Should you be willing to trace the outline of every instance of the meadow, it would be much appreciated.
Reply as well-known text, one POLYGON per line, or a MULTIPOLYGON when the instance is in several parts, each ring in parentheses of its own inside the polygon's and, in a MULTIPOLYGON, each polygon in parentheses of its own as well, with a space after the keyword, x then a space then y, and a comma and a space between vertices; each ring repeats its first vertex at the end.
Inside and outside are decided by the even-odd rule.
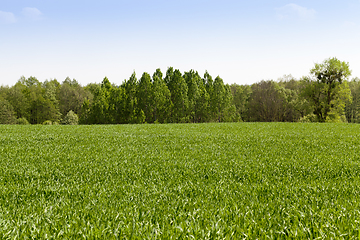
POLYGON ((57 126, 29 125, 20 126, 0 125, 0 239, 257 239, 358 239, 360 235, 360 124, 273 123, 210 123, 200 124, 57 126))

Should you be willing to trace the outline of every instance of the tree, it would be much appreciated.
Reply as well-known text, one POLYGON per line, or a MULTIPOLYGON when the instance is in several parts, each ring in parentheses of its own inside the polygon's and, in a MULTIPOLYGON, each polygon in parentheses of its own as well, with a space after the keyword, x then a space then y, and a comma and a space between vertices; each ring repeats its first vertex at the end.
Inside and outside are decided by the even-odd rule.
POLYGON ((129 79, 122 84, 121 87, 124 88, 126 97, 125 102, 125 107, 124 116, 126 120, 126 123, 144 123, 145 121, 145 116, 144 112, 140 109, 138 108, 137 89, 138 81, 136 77, 136 73, 134 72, 129 79))
POLYGON ((28 100, 25 94, 27 90, 28 87, 24 84, 24 77, 21 77, 21 78, 15 85, 10 88, 7 95, 7 99, 9 102, 13 107, 17 118, 24 118, 28 120, 30 119, 30 110, 29 112, 30 105, 28 100))
POLYGON ((144 72, 142 76, 139 81, 137 88, 137 93, 138 107, 144 112, 145 116, 145 121, 148 123, 152 123, 154 120, 152 113, 153 115, 153 88, 150 75, 149 74, 144 72))
MULTIPOLYGON (((60 118, 60 113, 58 110, 55 99, 52 93, 51 87, 47 88, 47 86, 43 86, 35 77, 30 77, 26 80, 25 77, 21 83, 26 86, 23 91, 23 93, 29 106, 27 110, 29 115, 29 122, 33 124, 40 124, 47 120, 54 122, 58 122, 60 118)), ((47 82, 47 84, 52 85, 56 83, 51 83, 47 82)))
POLYGON ((152 114, 154 118, 153 121, 156 122, 163 123, 170 122, 171 112, 173 105, 171 101, 171 94, 165 82, 162 78, 162 74, 160 70, 161 69, 157 69, 152 78, 153 84, 152 99, 153 97, 153 114, 152 114))
POLYGON ((207 114, 207 121, 216 121, 216 103, 214 103, 214 88, 213 84, 214 82, 211 75, 207 72, 209 71, 205 71, 204 77, 203 80, 207 94, 209 95, 209 102, 207 110, 208 110, 206 116, 207 114))
POLYGON ((198 116, 197 102, 199 101, 200 95, 198 84, 199 80, 201 79, 197 72, 193 71, 195 70, 190 70, 189 72, 185 72, 184 77, 185 82, 187 83, 188 89, 188 115, 192 122, 197 122, 198 116))
POLYGON ((351 101, 351 94, 347 85, 344 83, 351 74, 348 63, 340 61, 336 58, 330 58, 325 60, 322 64, 315 64, 315 66, 310 72, 315 78, 307 78, 307 85, 304 89, 304 94, 312 105, 314 109, 314 114, 316 115, 319 122, 345 120, 344 114, 345 102, 347 101, 351 101))
POLYGON ((93 97, 90 90, 88 89, 83 88, 75 79, 71 80, 68 76, 63 82, 59 88, 57 92, 57 97, 59 101, 59 110, 63 117, 64 116, 71 110, 75 113, 81 116, 81 111, 80 111, 84 101, 87 99, 91 101, 93 97))
POLYGON ((346 102, 345 111, 347 121, 353 123, 360 123, 360 80, 359 78, 355 78, 351 80, 353 81, 348 82, 349 87, 351 91, 352 98, 352 102, 348 101, 346 102))
POLYGON ((242 120, 246 120, 247 106, 251 93, 251 86, 247 85, 241 85, 234 84, 230 85, 231 92, 233 96, 233 102, 236 108, 236 110, 242 120))
POLYGON ((262 81, 258 83, 252 85, 251 94, 248 105, 248 117, 249 121, 273 122, 280 121, 285 121, 285 114, 286 96, 283 89, 274 81, 270 80, 271 81, 262 81))
POLYGON ((89 120, 90 124, 106 124, 110 123, 108 114, 109 104, 108 100, 109 92, 108 92, 111 88, 112 87, 108 79, 105 76, 102 83, 95 88, 93 90, 93 99, 92 103, 90 107, 90 113, 89 120))
POLYGON ((44 97, 48 103, 47 102, 48 107, 47 112, 48 110, 48 116, 49 120, 56 121, 60 120, 61 116, 61 114, 59 110, 59 102, 57 98, 57 92, 60 87, 60 83, 55 79, 48 81, 47 79, 42 85, 42 86, 44 90, 44 97))
POLYGON ((173 105, 172 117, 172 121, 176 123, 187 122, 188 122, 187 109, 188 111, 188 87, 180 71, 177 69, 174 71, 172 71, 172 68, 168 68, 167 74, 165 78, 169 89, 171 93, 171 98, 173 105))
POLYGON ((108 113, 110 117, 111 115, 111 123, 114 124, 122 124, 127 123, 124 114, 126 106, 126 93, 124 88, 123 87, 119 87, 115 86, 117 87, 112 87, 110 93, 108 100, 109 107, 108 109, 108 113))
POLYGON ((285 89, 286 99, 287 103, 285 111, 286 117, 285 115, 286 121, 298 121, 303 118, 309 115, 313 116, 312 109, 309 102, 301 93, 307 82, 303 79, 297 80, 290 75, 284 75, 284 77, 280 78, 278 84, 285 89))
POLYGON ((195 118, 196 122, 207 122, 209 118, 208 114, 209 112, 209 107, 210 97, 207 91, 206 92, 206 87, 201 78, 200 81, 198 83, 199 97, 195 104, 196 110, 196 114, 195 118))
POLYGON ((0 124, 15 124, 16 122, 15 112, 14 111, 11 105, 7 100, 3 99, 0 98, 0 124))
POLYGON ((233 103, 233 97, 231 93, 230 86, 224 84, 222 79, 218 76, 214 79, 213 88, 212 103, 215 111, 216 121, 221 122, 238 121, 239 117, 240 116, 236 114, 236 108, 234 104, 233 103))

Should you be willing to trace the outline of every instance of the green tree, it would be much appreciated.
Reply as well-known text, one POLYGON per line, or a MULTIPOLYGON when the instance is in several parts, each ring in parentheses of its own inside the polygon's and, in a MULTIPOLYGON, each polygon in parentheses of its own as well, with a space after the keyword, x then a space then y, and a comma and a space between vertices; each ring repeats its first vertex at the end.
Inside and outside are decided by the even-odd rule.
POLYGON ((60 118, 60 114, 52 96, 51 91, 44 86, 34 77, 29 77, 28 79, 24 79, 22 83, 26 86, 23 92, 26 97, 27 101, 29 105, 28 109, 29 115, 29 122, 33 124, 40 124, 48 120, 54 122, 58 122, 60 118))
POLYGON ((251 121, 269 122, 286 121, 286 105, 287 103, 285 89, 281 87, 275 82, 271 80, 269 81, 262 81, 251 86, 251 90, 252 92, 248 104, 248 120, 251 121))
POLYGON ((92 124, 91 116, 92 116, 91 112, 90 103, 89 99, 85 99, 82 105, 80 112, 81 113, 79 119, 79 123, 82 124, 92 124))
POLYGON ((150 75, 147 73, 145 71, 139 81, 137 88, 137 93, 138 107, 144 112, 145 116, 145 121, 148 123, 152 123, 154 120, 153 113, 153 86, 150 75))
POLYGON ((15 124, 16 122, 15 112, 14 112, 13 108, 9 102, 7 100, 0 98, 0 124, 15 124))
POLYGON ((126 93, 124 88, 120 87, 113 87, 110 92, 109 99, 108 98, 109 107, 108 112, 109 110, 109 116, 111 116, 111 123, 116 124, 122 124, 127 123, 124 114, 126 106, 126 93))
POLYGON ((44 97, 48 103, 47 103, 49 119, 50 120, 57 122, 61 118, 61 114, 59 110, 59 102, 57 98, 57 92, 60 87, 60 83, 55 79, 48 81, 47 79, 42 85, 42 86, 44 90, 44 97))
POLYGON ((196 71, 195 78, 195 80, 197 85, 197 89, 198 93, 196 94, 197 98, 195 102, 195 122, 207 122, 209 118, 208 113, 209 115, 209 108, 210 96, 207 91, 206 89, 206 85, 204 81, 199 75, 196 71))
POLYGON ((30 119, 30 110, 29 112, 30 105, 28 100, 25 94, 27 92, 27 88, 28 88, 24 83, 25 77, 21 77, 21 78, 15 85, 10 88, 7 95, 7 99, 9 102, 13 107, 17 118, 24 118, 28 120, 30 119))
POLYGON ((199 101, 200 95, 198 84, 199 80, 201 79, 197 72, 193 71, 195 70, 190 70, 189 72, 185 72, 184 77, 185 82, 187 83, 188 91, 188 112, 187 114, 191 121, 193 122, 197 122, 198 118, 198 111, 197 106, 198 108, 197 102, 199 101))
POLYGON ((247 115, 246 117, 247 111, 247 107, 248 103, 251 93, 251 86, 247 85, 241 85, 233 84, 231 85, 230 86, 231 92, 233 96, 233 102, 236 108, 236 111, 239 115, 241 120, 247 120, 247 115))
POLYGON ((308 100, 302 94, 302 89, 305 87, 306 83, 303 79, 297 80, 290 75, 286 75, 282 78, 280 78, 278 84, 285 89, 286 100, 288 104, 286 105, 285 114, 286 121, 296 121, 309 115, 313 115, 311 106, 308 100))
POLYGON ((124 82, 121 87, 125 89, 126 100, 125 98, 125 109, 124 116, 126 120, 126 123, 144 123, 145 121, 145 116, 144 112, 140 109, 138 107, 137 90, 138 80, 137 80, 135 72, 134 72, 129 79, 130 80, 124 81, 124 82))
POLYGON ((172 71, 172 68, 168 68, 167 74, 165 78, 169 89, 171 94, 171 98, 173 105, 172 117, 172 121, 176 123, 188 122, 187 109, 188 111, 188 88, 186 83, 180 71, 177 69, 174 71, 172 71))
POLYGON ((314 78, 307 78, 307 85, 304 89, 304 94, 312 105, 314 109, 314 113, 317 117, 319 122, 345 120, 344 115, 345 101, 351 101, 351 94, 347 85, 344 83, 351 74, 348 63, 340 61, 336 58, 330 58, 319 64, 315 64, 315 67, 310 71, 314 78))
POLYGON ((355 78, 348 82, 349 87, 351 91, 352 98, 352 102, 347 100, 346 104, 345 111, 347 121, 353 123, 360 123, 360 80, 359 78, 355 78))
POLYGON ((224 85, 223 80, 218 76, 214 79, 213 88, 212 102, 215 112, 217 122, 221 122, 238 121, 239 117, 236 113, 236 108, 234 104, 233 103, 233 97, 231 93, 231 90, 229 85, 224 85))
POLYGON ((94 85, 92 90, 93 96, 93 100, 90 106, 90 115, 88 121, 92 124, 107 124, 111 123, 111 121, 109 115, 109 104, 108 100, 112 87, 107 77, 105 77, 100 85, 95 86, 94 85))
POLYGON ((64 116, 71 110, 75 113, 79 115, 81 115, 81 108, 85 99, 92 100, 93 96, 90 90, 88 88, 87 90, 80 85, 75 79, 71 80, 68 76, 63 82, 59 88, 57 92, 57 97, 59 101, 59 107, 60 113, 64 116))
POLYGON ((203 81, 204 82, 206 91, 209 96, 208 108, 206 109, 208 110, 206 115, 207 121, 216 121, 216 103, 213 101, 215 100, 214 93, 214 88, 213 84, 214 82, 211 75, 207 72, 209 71, 205 71, 203 81))
POLYGON ((153 84, 152 99, 153 97, 153 121, 156 122, 162 123, 171 122, 171 111, 173 107, 173 105, 171 101, 171 94, 165 82, 162 78, 162 74, 160 70, 161 69, 157 69, 152 78, 153 84))

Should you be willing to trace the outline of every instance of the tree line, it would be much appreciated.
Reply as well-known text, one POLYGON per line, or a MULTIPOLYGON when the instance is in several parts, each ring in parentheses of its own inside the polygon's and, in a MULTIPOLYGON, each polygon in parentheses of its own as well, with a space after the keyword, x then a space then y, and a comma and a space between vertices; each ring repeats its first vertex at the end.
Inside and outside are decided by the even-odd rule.
POLYGON ((92 83, 82 87, 75 79, 66 78, 61 84, 55 79, 41 82, 34 77, 21 77, 13 87, 0 86, 0 123, 5 124, 100 124, 155 123, 189 123, 246 121, 251 122, 261 121, 266 122, 360 122, 360 82, 358 78, 348 79, 351 73, 348 63, 340 61, 335 58, 330 58, 319 64, 315 64, 314 68, 310 70, 310 75, 297 80, 291 76, 285 76, 277 81, 270 80, 257 82, 251 85, 224 84, 223 79, 218 76, 214 78, 206 71, 203 77, 193 70, 182 73, 177 69, 169 67, 164 76, 159 68, 151 75, 145 72, 138 80, 134 73, 119 86, 111 83, 106 76, 100 84, 92 83))

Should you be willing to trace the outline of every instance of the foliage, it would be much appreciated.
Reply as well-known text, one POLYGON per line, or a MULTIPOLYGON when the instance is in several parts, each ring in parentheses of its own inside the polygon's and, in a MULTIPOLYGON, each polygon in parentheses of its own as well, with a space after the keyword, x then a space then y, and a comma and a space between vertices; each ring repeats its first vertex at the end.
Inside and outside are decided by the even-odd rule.
POLYGON ((11 105, 8 101, 0 98, 0 124, 15 124, 16 120, 15 113, 12 106, 11 105))
POLYGON ((346 101, 351 101, 351 93, 347 84, 346 81, 351 72, 348 63, 339 60, 335 58, 329 58, 321 64, 315 64, 315 66, 310 72, 316 78, 306 78, 307 83, 303 94, 309 101, 313 107, 314 113, 317 117, 319 122, 334 121, 345 121, 344 110, 346 101))
POLYGON ((236 111, 240 117, 241 120, 243 120, 247 119, 247 106, 251 93, 251 86, 247 85, 242 85, 232 84, 230 87, 232 95, 233 95, 233 104, 235 105, 236 109, 236 111))
POLYGON ((317 122, 318 120, 316 115, 312 113, 310 114, 309 114, 305 116, 300 118, 299 121, 300 122, 306 123, 313 122, 317 122))
POLYGON ((27 120, 26 118, 19 118, 16 120, 16 124, 21 125, 29 125, 30 124, 27 120))
POLYGON ((357 239, 359 235, 360 201, 360 166, 358 162, 360 147, 360 125, 339 124, 255 123, 225 123, 221 124, 175 124, 64 126, 0 126, 0 170, 0 239, 219 239, 357 239))
POLYGON ((360 123, 360 79, 358 78, 354 78, 353 80, 348 82, 349 87, 351 92, 352 100, 353 101, 346 101, 345 112, 346 118, 348 122, 355 123, 360 123))
POLYGON ((80 114, 81 108, 86 98, 87 99, 92 99, 93 97, 89 89, 86 89, 81 86, 75 79, 71 80, 68 76, 57 90, 57 96, 59 104, 59 110, 62 116, 64 116, 71 110, 77 114, 80 114))
POLYGON ((101 83, 91 83, 84 87, 75 80, 68 77, 60 84, 56 79, 47 80, 42 83, 34 77, 21 77, 13 87, 0 86, 0 99, 6 100, 12 107, 16 118, 24 118, 33 124, 41 124, 46 121, 60 122, 70 110, 79 116, 79 124, 120 124, 153 123, 186 123, 255 121, 270 122, 279 121, 283 122, 312 121, 312 113, 317 117, 317 122, 360 122, 360 86, 357 80, 347 81, 350 72, 348 64, 340 61, 335 58, 331 58, 315 66, 311 71, 313 76, 296 79, 290 75, 286 75, 276 81, 271 80, 263 81, 249 85, 225 84, 222 78, 218 75, 214 80, 207 70, 202 78, 197 71, 192 69, 183 73, 172 67, 168 68, 164 77, 160 69, 156 69, 152 76, 148 73, 143 73, 138 81, 135 72, 129 78, 119 85, 112 84, 106 76, 101 83))
POLYGON ((53 124, 51 120, 47 120, 43 122, 42 125, 53 125, 53 124))
POLYGON ((276 82, 272 81, 263 81, 252 85, 251 93, 248 105, 249 110, 248 111, 249 120, 252 121, 272 122, 281 121, 286 121, 287 98, 287 91, 283 88, 279 86, 276 82))
POLYGON ((77 125, 79 121, 77 114, 75 113, 71 110, 67 113, 67 114, 62 121, 62 124, 67 125, 77 125))

